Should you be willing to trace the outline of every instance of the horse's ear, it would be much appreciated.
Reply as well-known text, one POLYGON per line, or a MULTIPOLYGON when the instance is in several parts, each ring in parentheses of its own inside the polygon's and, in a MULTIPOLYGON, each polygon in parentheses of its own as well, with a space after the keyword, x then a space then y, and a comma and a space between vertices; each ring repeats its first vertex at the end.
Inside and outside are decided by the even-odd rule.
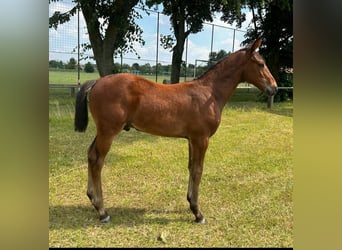
POLYGON ((255 40, 251 47, 251 53, 254 53, 261 45, 263 39, 261 38, 263 37, 259 37, 259 38, 255 40))

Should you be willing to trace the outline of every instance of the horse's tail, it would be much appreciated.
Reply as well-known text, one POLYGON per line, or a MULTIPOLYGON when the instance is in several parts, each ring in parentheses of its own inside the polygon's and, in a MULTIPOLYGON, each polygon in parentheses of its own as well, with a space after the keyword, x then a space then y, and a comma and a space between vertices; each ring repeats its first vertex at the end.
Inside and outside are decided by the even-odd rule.
POLYGON ((85 132, 87 128, 88 122, 88 117, 87 98, 87 94, 95 84, 97 80, 91 80, 84 83, 77 94, 76 98, 75 113, 75 117, 74 121, 75 131, 81 132, 85 132))

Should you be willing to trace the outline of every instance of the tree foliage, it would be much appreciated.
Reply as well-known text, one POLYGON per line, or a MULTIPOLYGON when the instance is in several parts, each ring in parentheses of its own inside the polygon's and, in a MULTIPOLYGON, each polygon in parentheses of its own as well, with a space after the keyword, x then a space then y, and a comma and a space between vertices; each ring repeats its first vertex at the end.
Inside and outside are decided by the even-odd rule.
POLYGON ((221 19, 222 20, 230 24, 236 23, 236 28, 241 28, 242 23, 246 20, 246 14, 242 12, 242 8, 246 5, 247 0, 227 0, 223 1, 219 1, 222 2, 220 10, 222 14, 221 19))
POLYGON ((87 73, 93 73, 95 70, 93 65, 89 62, 87 63, 86 63, 84 67, 84 71, 87 73))
MULTIPOLYGON (((293 68, 293 0, 233 0, 231 1, 227 1, 228 5, 233 5, 239 8, 235 9, 237 10, 242 7, 249 9, 252 13, 252 23, 249 27, 245 36, 244 45, 249 44, 260 36, 264 38, 264 41, 260 49, 260 53, 264 56, 268 66, 271 72, 277 81, 279 86, 292 86, 292 76, 289 76, 284 69, 293 68)), ((241 23, 245 20, 245 15, 238 11, 234 11, 235 8, 230 8, 227 13, 224 6, 222 19, 223 20, 231 24, 236 21, 238 27, 241 27, 241 23)), ((285 100, 288 98, 292 98, 292 91, 286 90, 280 90, 275 98, 275 101, 285 100)))
POLYGON ((77 64, 77 60, 76 62, 75 58, 70 58, 68 63, 66 64, 65 68, 68 69, 76 69, 77 64))
MULTIPOLYGON (((142 37, 142 30, 135 22, 135 20, 141 18, 140 14, 132 8, 142 1, 140 0, 73 0, 75 6, 65 13, 55 12, 49 19, 49 27, 57 29, 58 25, 69 21, 71 16, 75 16, 79 7, 81 9, 86 22, 89 36, 90 44, 83 44, 82 46, 84 50, 93 49, 94 56, 100 75, 102 76, 113 73, 114 63, 113 59, 115 53, 136 52, 132 44, 136 42, 144 44, 142 37)), ((60 1, 58 0, 49 0, 49 3, 60 1)))
POLYGON ((249 3, 250 8, 256 9, 259 14, 253 16, 253 21, 255 25, 249 28, 245 36, 246 38, 243 44, 248 44, 261 35, 264 39, 264 43, 260 50, 268 62, 271 63, 271 70, 273 74, 277 75, 282 67, 293 67, 293 0, 277 0, 269 1, 255 0, 251 1, 254 4, 249 3))
POLYGON ((49 63, 49 68, 53 68, 62 69, 64 68, 64 63, 62 61, 50 60, 49 63))
POLYGON ((216 63, 230 54, 230 52, 228 53, 224 50, 221 49, 220 51, 216 52, 210 52, 209 55, 208 66, 211 66, 216 63))
MULTIPOLYGON (((249 43, 257 37, 261 35, 264 39, 264 45, 260 49, 260 53, 264 56, 271 71, 277 81, 279 86, 288 87, 293 86, 292 77, 292 73, 287 73, 285 69, 293 68, 293 0, 278 0, 268 1, 254 0, 253 3, 256 8, 257 15, 254 16, 255 27, 247 30, 245 43, 249 43)), ((283 101, 293 97, 292 90, 279 90, 275 97, 275 101, 283 101)))

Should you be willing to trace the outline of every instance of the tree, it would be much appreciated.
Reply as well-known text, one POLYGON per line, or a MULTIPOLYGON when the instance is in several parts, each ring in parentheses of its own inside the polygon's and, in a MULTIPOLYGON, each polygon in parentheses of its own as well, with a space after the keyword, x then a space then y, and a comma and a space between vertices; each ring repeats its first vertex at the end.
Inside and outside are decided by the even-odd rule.
MULTIPOLYGON (((265 47, 260 51, 265 57, 272 73, 277 81, 279 86, 288 87, 293 86, 292 76, 290 79, 284 69, 289 68, 293 68, 293 0, 276 0, 266 4, 265 15, 260 22, 260 27, 265 38, 265 47)), ((274 99, 274 101, 283 101, 293 97, 291 90, 286 90, 280 89, 274 99)))
MULTIPOLYGON (((230 24, 234 24, 232 23, 236 22, 236 26, 237 28, 241 28, 242 23, 246 20, 246 14, 242 12, 242 8, 247 5, 247 0, 230 0, 228 1, 222 1, 222 5, 220 10, 222 13, 221 20, 228 22, 230 24)), ((252 1, 254 0, 250 0, 248 1, 252 1)))
MULTIPOLYGON (((265 45, 260 49, 260 53, 264 55, 271 72, 274 76, 279 86, 285 87, 289 87, 293 86, 292 76, 289 76, 284 69, 293 68, 293 0, 275 0, 270 2, 266 1, 260 1, 258 13, 264 13, 256 16, 257 29, 256 33, 249 29, 246 35, 246 43, 247 42, 256 37, 257 33, 259 33, 265 38, 265 45)), ((291 90, 281 89, 274 98, 274 101, 283 101, 293 97, 291 90)))
MULTIPOLYGON (((142 31, 135 22, 135 18, 142 18, 133 8, 142 0, 114 0, 110 1, 106 0, 73 0, 75 6, 65 13, 55 12, 49 19, 49 27, 57 29, 58 25, 69 21, 71 16, 73 16, 77 13, 77 9, 81 8, 86 23, 89 36, 90 44, 83 44, 83 49, 86 50, 92 48, 97 66, 100 76, 104 76, 112 73, 114 68, 114 53, 136 52, 135 51, 132 44, 134 42, 139 42, 143 44, 144 42, 141 36, 142 31)), ((49 3, 58 1, 60 0, 49 0, 49 3)))
POLYGON ((172 58, 171 81, 173 83, 179 82, 183 51, 184 51, 184 44, 187 38, 190 33, 196 33, 202 30, 204 21, 212 22, 213 18, 214 12, 220 10, 222 1, 216 0, 201 1, 185 0, 146 0, 146 4, 150 7, 156 4, 163 4, 163 14, 170 16, 170 20, 175 40, 170 36, 166 36, 162 37, 161 42, 169 48, 172 48, 172 58))
POLYGON ((140 70, 141 74, 151 74, 152 70, 152 68, 150 64, 151 63, 147 63, 145 64, 140 66, 140 70))
POLYGON ((225 57, 229 54, 230 54, 230 52, 228 53, 224 50, 222 49, 218 52, 210 52, 209 55, 208 66, 210 66, 216 63, 225 57))
MULTIPOLYGON (((244 1, 240 1, 241 6, 248 8, 252 11, 253 19, 253 23, 252 27, 249 27, 245 36, 247 38, 243 42, 245 45, 250 43, 257 38, 261 36, 265 39, 263 45, 260 49, 260 52, 265 58, 269 68, 276 80, 278 80, 281 68, 293 67, 293 0, 275 0, 271 1, 259 0, 246 0, 244 1)), ((244 19, 244 15, 229 15, 224 12, 222 19, 230 23, 236 22, 241 25, 241 23, 244 19)))
MULTIPOLYGON (((252 22, 252 26, 248 28, 247 32, 245 36, 246 38, 243 42, 244 45, 248 44, 260 36, 265 39, 259 53, 264 56, 267 64, 272 74, 276 80, 279 86, 292 86, 292 77, 287 75, 284 69, 293 68, 293 0, 275 0, 271 1, 259 0, 245 0, 243 1, 239 1, 242 6, 250 9, 253 17, 252 22)), ((222 18, 225 21, 232 24, 235 20, 239 25, 244 19, 244 15, 234 15, 224 14, 222 18)), ((275 101, 279 100, 280 101, 292 98, 292 93, 288 90, 279 90, 277 94, 274 98, 275 101)))
POLYGON ((140 70, 140 65, 137 63, 133 63, 132 65, 132 69, 138 71, 136 70, 140 70))
POLYGON ((69 62, 66 64, 66 69, 76 69, 77 61, 76 62, 75 58, 70 58, 69 62))
POLYGON ((89 62, 86 64, 85 63, 84 71, 87 73, 93 73, 95 70, 93 65, 89 62))
POLYGON ((202 30, 204 22, 212 22, 214 13, 224 11, 224 13, 232 18, 244 18, 244 14, 241 14, 241 5, 246 1, 236 0, 225 1, 219 0, 206 0, 208 1, 201 0, 197 1, 189 0, 146 0, 146 4, 150 7, 156 4, 163 4, 163 14, 170 16, 170 20, 173 31, 174 38, 169 35, 161 37, 161 42, 164 48, 172 48, 172 59, 171 82, 174 83, 179 82, 183 51, 184 51, 184 44, 190 33, 196 33, 202 30))
POLYGON ((64 65, 62 61, 50 60, 49 63, 49 67, 52 68, 60 68, 60 69, 64 68, 64 65))

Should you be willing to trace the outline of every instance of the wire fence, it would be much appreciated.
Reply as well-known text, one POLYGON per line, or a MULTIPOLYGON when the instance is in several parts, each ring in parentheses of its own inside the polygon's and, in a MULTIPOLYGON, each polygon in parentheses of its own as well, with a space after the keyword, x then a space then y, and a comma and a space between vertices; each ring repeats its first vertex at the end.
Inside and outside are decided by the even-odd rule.
MULTIPOLYGON (((137 8, 135 10, 143 17, 135 21, 142 28, 143 32, 142 38, 145 42, 144 46, 138 44, 134 44, 134 48, 137 53, 129 53, 119 56, 114 57, 114 61, 121 72, 129 72, 143 75, 160 82, 164 79, 169 79, 171 69, 172 53, 169 49, 165 49, 161 46, 160 37, 163 35, 172 35, 171 27, 169 17, 163 14, 160 11, 151 9, 147 12, 141 9, 137 8)), ((49 28, 49 66, 51 71, 65 70, 72 60, 77 65, 76 70, 68 70, 74 73, 74 78, 67 78, 61 81, 66 84, 71 83, 80 83, 83 74, 87 74, 82 70, 85 64, 89 62, 95 65, 95 61, 92 59, 93 55, 91 50, 84 53, 80 50, 80 44, 89 43, 88 33, 81 9, 75 16, 71 17, 69 22, 60 25, 57 29, 49 28)), ((186 41, 183 56, 183 64, 181 75, 184 79, 196 77, 197 67, 206 67, 210 52, 217 52, 224 49, 227 53, 233 52, 241 48, 241 43, 244 39, 245 31, 225 26, 221 21, 222 25, 211 23, 204 23, 203 30, 198 33, 189 35, 186 41)), ((63 13, 71 9, 76 4, 70 0, 49 3, 49 17, 56 11, 63 13)), ((48 83, 53 83, 54 79, 50 77, 48 83)))

